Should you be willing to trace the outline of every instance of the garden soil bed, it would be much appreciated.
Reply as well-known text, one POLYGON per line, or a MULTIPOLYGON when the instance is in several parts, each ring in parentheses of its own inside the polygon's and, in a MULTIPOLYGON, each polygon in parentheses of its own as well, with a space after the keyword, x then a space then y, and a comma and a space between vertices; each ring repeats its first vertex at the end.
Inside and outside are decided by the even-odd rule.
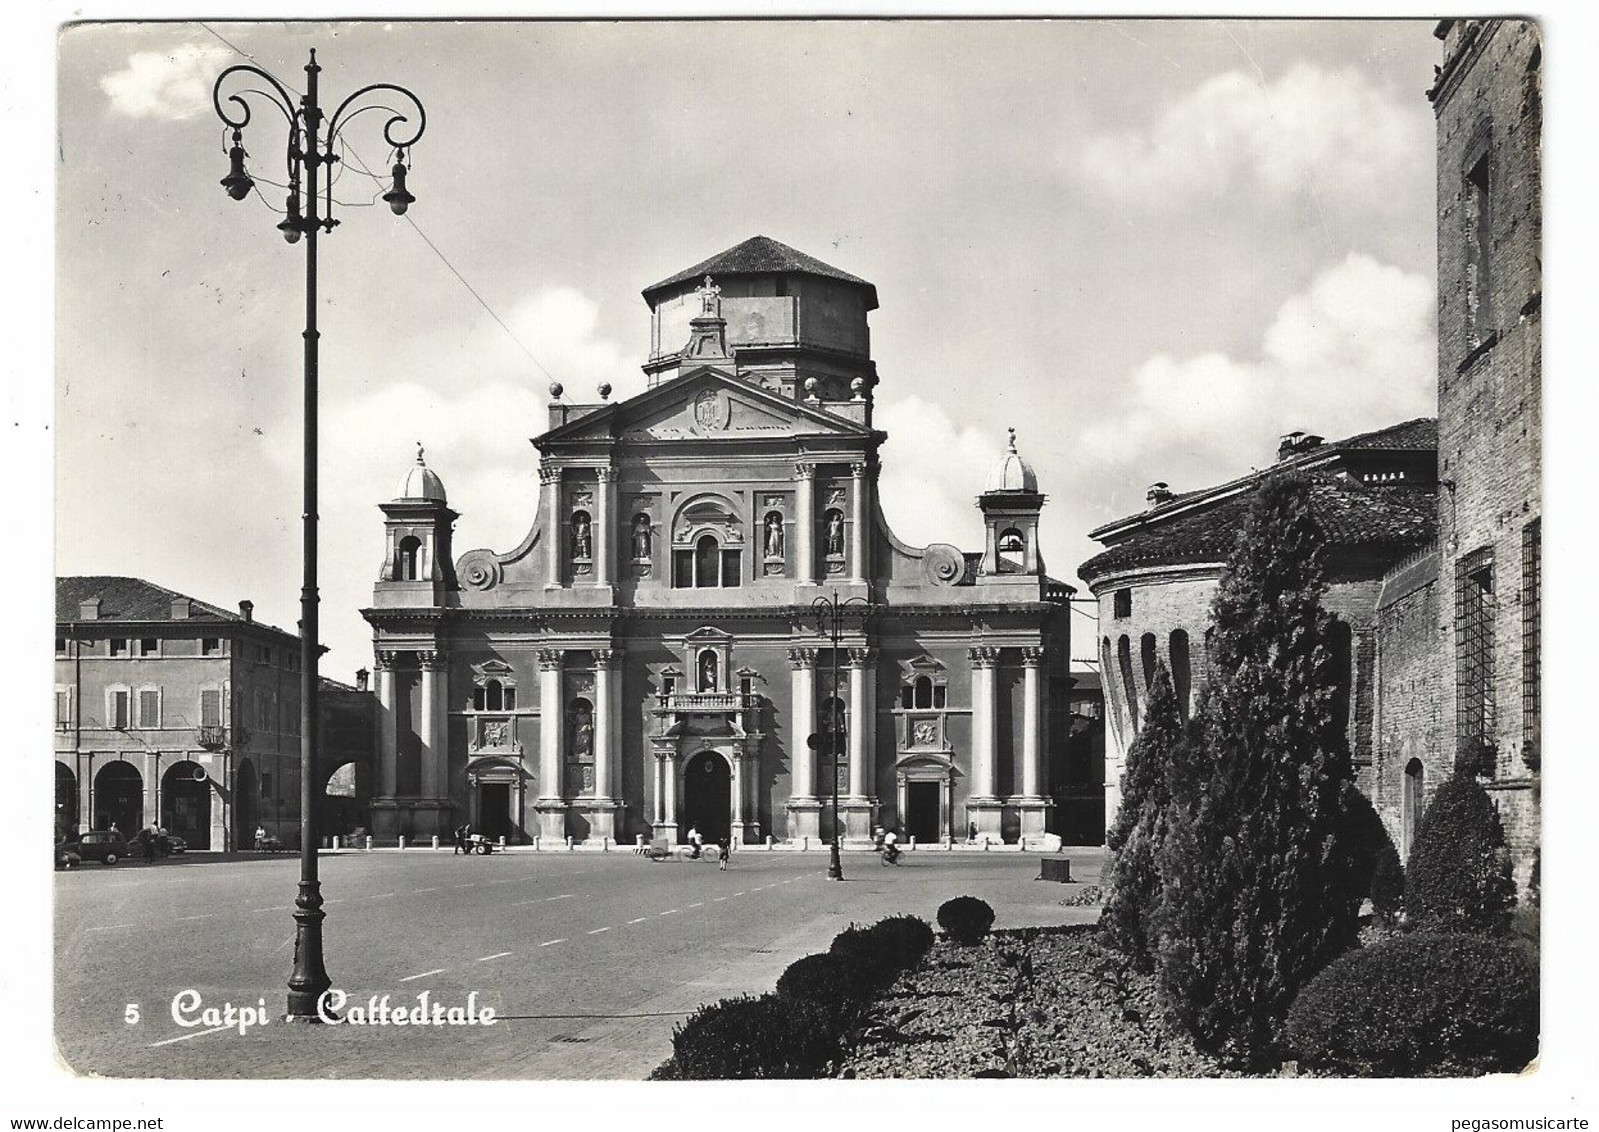
POLYGON ((843 1063, 845 1075, 860 1078, 968 1078, 982 1076, 1117 1078, 1238 1076, 1195 1049, 1190 1039, 1161 1015, 1153 977, 1127 971, 1115 953, 1102 944, 1096 926, 996 932, 976 946, 960 947, 941 937, 919 968, 902 976, 876 1005, 890 1021, 921 1011, 899 1027, 898 1037, 865 1042, 843 1063))

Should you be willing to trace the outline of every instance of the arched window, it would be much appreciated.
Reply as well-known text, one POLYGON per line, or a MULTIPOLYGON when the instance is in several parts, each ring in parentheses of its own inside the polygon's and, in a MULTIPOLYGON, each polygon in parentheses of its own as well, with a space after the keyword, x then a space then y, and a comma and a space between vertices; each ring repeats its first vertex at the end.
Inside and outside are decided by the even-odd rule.
POLYGON ((1331 643, 1333 674, 1336 681, 1336 692, 1333 704, 1334 717, 1340 732, 1348 736, 1351 715, 1352 693, 1355 678, 1353 638, 1351 626, 1341 619, 1334 617, 1331 627, 1331 643))
POLYGON ((1143 682, 1146 692, 1151 686, 1157 661, 1157 641, 1154 633, 1146 633, 1141 636, 1140 651, 1140 657, 1143 676, 1143 682))
POLYGON ((1412 758, 1406 766, 1404 774, 1401 820, 1401 854, 1408 860, 1414 837, 1420 823, 1425 806, 1424 767, 1419 759, 1412 758))
POLYGON ((1127 703, 1127 707, 1132 727, 1136 731, 1139 723, 1137 689, 1133 669, 1131 655, 1130 640, 1127 635, 1122 635, 1119 639, 1117 647, 1119 673, 1127 703))
POLYGON ((933 706, 933 682, 928 676, 922 676, 917 678, 914 685, 914 707, 919 708, 929 708, 933 706))
POLYGON ((1192 683, 1189 637, 1185 630, 1177 629, 1171 633, 1169 641, 1171 672, 1175 692, 1181 717, 1186 720, 1189 714, 1192 683))
POLYGON ((1025 547, 1025 540, 1021 532, 1015 528, 1010 528, 999 534, 997 548, 1000 572, 1020 572, 1024 569, 1025 547))
POLYGON ((697 541, 694 554, 695 587, 716 587, 720 579, 720 564, 719 545, 715 537, 707 534, 703 536, 697 541))
POLYGON ((421 544, 419 539, 412 534, 402 538, 398 546, 397 553, 398 559, 396 573, 399 580, 414 581, 419 579, 419 563, 421 544))
POLYGON ((516 688, 514 684, 497 678, 490 678, 477 684, 473 691, 473 710, 492 712, 516 710, 516 688))

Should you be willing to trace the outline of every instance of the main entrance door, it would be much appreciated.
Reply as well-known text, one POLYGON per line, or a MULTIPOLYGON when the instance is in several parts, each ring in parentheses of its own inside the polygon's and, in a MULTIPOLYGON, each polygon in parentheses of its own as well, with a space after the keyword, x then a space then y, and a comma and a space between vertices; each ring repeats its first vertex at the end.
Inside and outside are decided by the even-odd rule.
POLYGON ((730 835, 731 780, 730 769, 725 759, 712 751, 702 751, 687 763, 684 772, 684 812, 680 830, 685 839, 689 829, 697 829, 708 844, 730 835))
POLYGON ((940 792, 942 785, 939 781, 908 781, 906 785, 906 798, 905 833, 916 840, 920 844, 939 843, 942 833, 939 826, 940 792))
MULTIPOLYGON (((169 832, 182 838, 190 849, 210 850, 211 818, 211 789, 206 773, 199 765, 190 761, 183 761, 170 768, 163 778, 161 823, 169 832)), ((254 826, 247 832, 253 838, 254 826)))
POLYGON ((510 813, 511 797, 511 783, 482 782, 478 786, 478 823, 475 830, 494 840, 504 836, 509 843, 514 840, 510 813))

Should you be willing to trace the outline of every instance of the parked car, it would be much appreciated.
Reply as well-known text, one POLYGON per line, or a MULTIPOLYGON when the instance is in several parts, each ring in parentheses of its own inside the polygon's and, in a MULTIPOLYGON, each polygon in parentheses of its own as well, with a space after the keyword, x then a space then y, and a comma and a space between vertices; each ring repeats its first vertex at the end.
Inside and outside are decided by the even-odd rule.
POLYGON ((54 862, 56 868, 70 868, 81 863, 82 859, 72 842, 65 841, 56 845, 54 851, 54 862))
POLYGON ((106 831, 91 831, 81 834, 77 840, 65 843, 64 847, 74 852, 83 860, 96 860, 107 865, 113 865, 128 855, 128 843, 120 832, 113 830, 106 831))
POLYGON ((168 852, 174 854, 180 854, 186 852, 187 848, 186 841, 177 835, 168 833, 164 833, 168 847, 168 852))

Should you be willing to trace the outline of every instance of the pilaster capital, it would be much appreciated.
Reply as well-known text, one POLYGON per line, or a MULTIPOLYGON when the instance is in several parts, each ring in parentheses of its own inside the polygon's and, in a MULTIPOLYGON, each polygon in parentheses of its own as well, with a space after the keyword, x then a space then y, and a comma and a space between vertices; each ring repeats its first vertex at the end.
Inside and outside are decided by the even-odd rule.
POLYGON ((595 468, 596 476, 599 482, 603 483, 613 481, 618 478, 618 470, 615 466, 609 465, 600 465, 595 468))
POLYGON ((536 658, 539 669, 543 672, 560 671, 564 663, 564 654, 562 650, 556 649, 542 649, 537 651, 536 658))
POLYGON ((1046 650, 1041 646, 1026 646, 1021 649, 1022 660, 1025 667, 1032 668, 1037 668, 1043 663, 1046 657, 1046 650))
POLYGON ((397 666, 398 652, 391 650, 379 650, 375 652, 374 667, 378 672, 391 671, 397 666))
POLYGON ((967 649, 971 665, 975 669, 993 668, 997 666, 999 652, 998 648, 985 646, 978 646, 967 649))
POLYGON ((801 480, 812 480, 816 477, 817 467, 816 463, 806 462, 799 462, 795 464, 795 478, 801 480))
POLYGON ((620 665, 624 657, 624 650, 617 648, 603 648, 593 650, 596 667, 602 669, 613 670, 620 665))
POLYGON ((541 465, 539 469, 539 476, 541 485, 558 485, 562 478, 563 468, 557 465, 541 465))
POLYGON ((863 462, 852 462, 850 465, 850 473, 853 479, 862 479, 866 476, 868 468, 867 463, 863 462))
POLYGON ((417 652, 419 663, 422 669, 436 672, 444 670, 447 666, 447 654, 441 651, 429 650, 417 652))
POLYGON ((805 648, 792 648, 788 650, 788 658, 791 666, 795 671, 814 669, 816 664, 817 652, 816 648, 805 648))
POLYGON ((869 647, 852 647, 847 650, 847 657, 846 668, 867 668, 875 664, 877 649, 869 647))

